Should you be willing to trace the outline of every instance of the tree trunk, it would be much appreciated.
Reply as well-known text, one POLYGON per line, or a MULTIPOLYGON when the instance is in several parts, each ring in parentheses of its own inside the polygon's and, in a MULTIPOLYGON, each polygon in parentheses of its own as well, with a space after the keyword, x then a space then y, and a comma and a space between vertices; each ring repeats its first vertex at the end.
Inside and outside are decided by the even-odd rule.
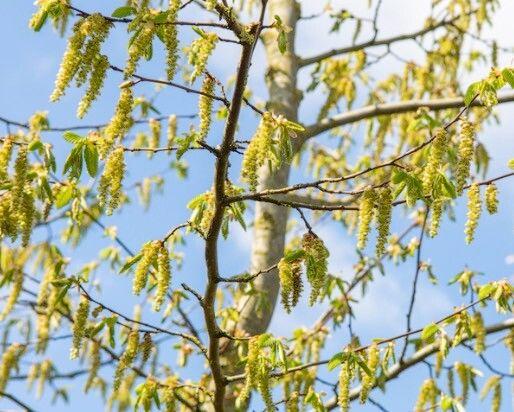
MULTIPOLYGON (((288 34, 288 47, 286 53, 281 54, 277 45, 276 32, 266 32, 263 37, 267 60, 266 81, 269 93, 268 109, 277 115, 282 115, 291 121, 296 121, 300 97, 296 84, 298 67, 294 47, 295 28, 300 12, 299 4, 294 0, 269 0, 267 11, 270 17, 278 15, 286 25, 292 29, 288 34)), ((254 273, 274 265, 283 256, 288 212, 287 208, 260 202, 256 203, 250 269, 250 273, 254 273)), ((251 335, 261 334, 267 330, 276 305, 280 286, 277 271, 275 270, 256 278, 253 286, 261 293, 243 298, 238 304, 240 315, 238 327, 251 335), (263 297, 267 301, 262 303, 263 297)), ((286 165, 271 173, 268 167, 263 167, 259 174, 259 190, 282 187, 288 184, 290 165, 286 165)), ((241 368, 237 365, 236 354, 228 341, 224 351, 224 373, 229 374, 242 373, 241 368)), ((227 391, 225 411, 235 410, 234 404, 235 398, 231 391, 227 391)))
MULTIPOLYGON (((268 109, 277 115, 282 115, 291 121, 296 121, 300 99, 300 94, 296 87, 298 66, 294 48, 295 27, 300 13, 299 4, 294 0, 269 0, 268 14, 271 18, 276 15, 280 16, 284 24, 292 29, 288 34, 287 52, 283 54, 278 50, 275 32, 267 32, 263 35, 268 65, 266 79, 269 95, 268 109)), ((275 264, 283 256, 288 209, 272 204, 257 202, 256 206, 251 259, 251 274, 263 270, 275 264)), ((251 335, 259 334, 267 331, 276 303, 279 290, 279 282, 276 270, 271 273, 260 276, 254 282, 255 288, 264 294, 248 297, 241 304, 242 309, 239 327, 251 335), (262 306, 262 296, 268 301, 262 306)), ((268 166, 261 168, 259 176, 259 190, 281 187, 287 185, 290 169, 290 165, 285 165, 278 170, 270 173, 268 166)))

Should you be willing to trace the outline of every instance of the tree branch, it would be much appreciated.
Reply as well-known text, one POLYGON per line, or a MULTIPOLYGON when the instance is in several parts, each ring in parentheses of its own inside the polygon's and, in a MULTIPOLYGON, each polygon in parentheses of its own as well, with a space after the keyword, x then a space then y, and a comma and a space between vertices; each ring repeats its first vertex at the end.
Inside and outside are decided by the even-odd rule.
MULTIPOLYGON (((464 97, 455 97, 453 98, 446 98, 430 100, 411 100, 394 103, 388 103, 364 106, 364 107, 321 120, 320 122, 306 127, 306 129, 299 138, 305 141, 309 139, 333 128, 360 121, 382 115, 392 115, 415 111, 423 107, 436 111, 454 108, 458 108, 464 105, 464 97)), ((510 92, 498 97, 498 103, 514 102, 514 92, 510 92)), ((475 99, 471 106, 480 106, 483 104, 475 99)))

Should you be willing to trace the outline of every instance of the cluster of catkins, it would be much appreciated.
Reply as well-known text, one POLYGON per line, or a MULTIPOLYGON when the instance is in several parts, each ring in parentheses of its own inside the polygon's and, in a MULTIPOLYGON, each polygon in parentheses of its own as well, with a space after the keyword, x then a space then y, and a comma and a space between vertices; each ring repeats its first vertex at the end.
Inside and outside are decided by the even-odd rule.
POLYGON ((122 181, 124 177, 125 171, 124 152, 122 147, 118 147, 112 151, 106 161, 104 170, 100 179, 98 193, 99 202, 102 207, 107 206, 106 213, 109 215, 120 206, 122 194, 122 181))
POLYGON ((27 145, 23 143, 18 145, 18 149, 14 165, 14 176, 9 180, 9 165, 15 146, 15 139, 9 136, 4 139, 0 152, 0 182, 6 183, 11 179, 11 189, 3 194, 0 198, 0 237, 8 236, 13 240, 21 234, 22 245, 27 246, 29 242, 33 226, 36 219, 36 195, 29 179, 30 166, 28 162, 28 150, 27 145))
MULTIPOLYGON (((467 220, 465 226, 465 240, 468 245, 474 240, 474 236, 482 210, 482 203, 480 195, 480 186, 475 183, 470 186, 468 190, 468 201, 467 205, 468 209, 467 216, 467 220)), ((490 214, 495 214, 498 210, 498 191, 496 186, 493 182, 487 185, 485 196, 486 208, 490 214)))
POLYGON ((64 94, 66 89, 74 78, 78 86, 82 85, 89 79, 89 85, 84 96, 79 104, 77 115, 82 118, 88 110, 91 104, 98 96, 102 87, 109 64, 107 57, 101 53, 101 45, 106 39, 112 24, 100 14, 95 13, 80 20, 75 24, 60 66, 55 83, 55 87, 50 97, 50 101, 58 101, 64 94))
POLYGON ((357 238, 357 248, 364 249, 367 243, 372 221, 375 217, 378 236, 376 246, 376 252, 377 256, 381 256, 385 252, 385 248, 388 240, 390 229, 392 210, 392 193, 389 187, 378 189, 368 188, 363 191, 359 209, 359 218, 357 238))
POLYGON ((273 115, 269 112, 265 112, 262 117, 257 129, 250 142, 245 152, 242 163, 241 178, 250 185, 250 190, 254 191, 256 189, 258 180, 258 171, 260 167, 264 165, 269 158, 270 154, 270 149, 273 144, 273 138, 276 127, 273 115))
POLYGON ((145 244, 141 251, 141 257, 136 267, 133 283, 133 293, 138 296, 146 286, 149 274, 155 261, 157 270, 155 274, 157 286, 153 303, 153 310, 159 311, 168 291, 171 280, 171 273, 169 252, 164 242, 160 241, 153 241, 145 244))
POLYGON ((312 232, 307 232, 302 239, 301 250, 293 251, 280 260, 278 264, 279 277, 281 285, 281 302, 288 314, 297 304, 303 288, 302 277, 302 262, 305 266, 307 279, 311 287, 311 291, 308 304, 313 305, 318 298, 325 283, 327 272, 329 252, 321 239, 312 232))
POLYGON ((200 37, 192 42, 190 46, 186 50, 188 57, 188 61, 193 67, 193 71, 190 76, 190 83, 194 82, 196 78, 205 73, 207 62, 215 47, 219 39, 216 33, 210 33, 197 29, 200 34, 200 37))
POLYGON ((252 389, 257 389, 261 395, 266 406, 266 411, 276 411, 275 407, 273 403, 271 392, 270 378, 271 366, 269 365, 267 357, 265 356, 260 344, 261 336, 257 335, 252 337, 248 343, 248 348, 247 359, 245 369, 245 382, 238 398, 238 404, 245 405, 250 395, 252 389))

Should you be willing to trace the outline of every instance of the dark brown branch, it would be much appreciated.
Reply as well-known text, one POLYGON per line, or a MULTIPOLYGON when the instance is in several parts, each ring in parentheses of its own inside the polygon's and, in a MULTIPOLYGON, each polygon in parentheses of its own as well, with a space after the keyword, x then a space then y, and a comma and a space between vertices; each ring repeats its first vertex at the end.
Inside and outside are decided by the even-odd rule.
POLYGON ((22 401, 13 395, 9 393, 5 392, 0 392, 0 397, 6 398, 10 400, 22 408, 27 412, 36 412, 35 409, 34 409, 30 407, 22 401))

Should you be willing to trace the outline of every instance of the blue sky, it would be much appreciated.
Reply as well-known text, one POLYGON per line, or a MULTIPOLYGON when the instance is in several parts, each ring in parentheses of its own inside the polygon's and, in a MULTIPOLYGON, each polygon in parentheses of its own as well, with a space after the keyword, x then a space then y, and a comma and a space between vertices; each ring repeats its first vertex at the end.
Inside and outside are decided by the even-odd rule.
MULTIPOLYGON (((59 103, 50 104, 48 100, 65 44, 49 27, 38 34, 28 30, 27 22, 34 9, 30 1, 2 1, 0 11, 4 24, 0 25, 2 60, 0 67, 0 116, 24 122, 35 110, 48 110, 52 126, 80 124, 75 117, 76 106, 83 92, 72 88, 59 103)), ((457 203, 457 218, 455 222, 444 220, 440 237, 424 243, 423 258, 429 260, 441 282, 436 288, 422 277, 413 324, 416 328, 444 316, 463 301, 455 287, 446 287, 447 281, 466 266, 485 273, 483 281, 511 277, 514 271, 510 255, 514 254, 512 205, 514 201, 514 190, 511 181, 503 181, 498 184, 500 191, 500 214, 491 217, 484 213, 479 226, 476 241, 470 246, 464 245, 463 230, 465 211, 462 200, 457 203)), ((212 181, 212 156, 193 150, 184 157, 190 166, 187 183, 182 182, 172 173, 167 175, 163 195, 157 195, 149 211, 145 212, 136 200, 119 214, 103 219, 104 224, 119 227, 118 234, 136 252, 145 241, 162 237, 168 229, 187 220, 189 213, 185 206, 193 196, 208 189, 212 181)), ((358 315, 353 327, 365 343, 373 338, 391 336, 405 329, 405 315, 415 263, 409 261, 397 267, 388 265, 387 276, 377 278, 366 295, 354 309, 358 315)), ((489 149, 492 159, 489 174, 493 176, 506 172, 506 162, 514 155, 514 105, 499 108, 502 124, 487 126, 479 136, 489 149)), ((330 272, 349 278, 357 258, 353 239, 337 225, 328 223, 315 228, 331 250, 330 272)), ((418 28, 427 7, 427 1, 394 0, 386 2, 381 17, 384 36, 418 28)), ((401 381, 389 383, 386 394, 372 394, 391 411, 409 411, 414 403, 420 382, 427 376, 426 366, 421 365, 407 373, 401 381)), ((223 274, 229 275, 246 271, 252 235, 234 226, 231 240, 220 242, 220 260, 223 274)), ((141 302, 130 293, 131 279, 103 268, 97 274, 103 292, 102 301, 126 313, 130 313, 134 304, 141 302)), ((205 277, 202 259, 202 242, 192 235, 183 249, 186 258, 181 271, 174 274, 173 286, 178 287, 183 280, 201 291, 205 277)), ((323 306, 308 308, 303 302, 290 316, 277 310, 269 330, 279 336, 289 336, 294 328, 312 324, 323 311, 323 306)), ((155 105, 165 114, 187 114, 196 112, 197 98, 174 89, 164 88, 157 95, 155 105)), ((103 123, 110 118, 118 92, 119 74, 110 73, 104 92, 82 124, 103 123)), ((71 257, 75 269, 98 257, 98 248, 112 244, 96 227, 77 250, 62 249, 71 257)), ((299 43, 300 55, 309 55, 317 51, 321 43, 327 49, 346 41, 333 36, 327 38, 318 29, 320 22, 306 22, 299 43)), ((170 158, 162 154, 149 159, 142 155, 129 157, 128 184, 161 171, 169 164, 170 158)), ((229 80, 237 60, 237 46, 221 45, 209 68, 222 80, 229 80)), ((103 411, 103 401, 97 396, 84 397, 81 392, 83 381, 65 382, 74 400, 73 409, 79 411, 103 411)), ((504 7, 491 31, 483 36, 499 38, 505 46, 511 46, 508 18, 514 11, 512 2, 502 1, 504 7)), ((36 400, 34 393, 26 394, 23 385, 13 383, 8 388, 39 410, 68 411, 71 407, 62 403, 49 407, 50 391, 40 400, 36 400)), ((126 32, 117 28, 110 36, 106 49, 113 64, 121 66, 125 59, 126 32)), ((69 341, 55 343, 49 354, 62 371, 77 369, 77 363, 68 360, 69 341)), ((327 358, 344 346, 349 335, 344 326, 331 335, 323 357, 327 358)), ((155 59, 142 65, 140 72, 151 77, 160 77, 164 71, 162 53, 156 52, 155 59)), ((307 97, 302 105, 301 121, 312 121, 322 96, 315 94, 307 97)), ((255 93, 254 99, 264 98, 262 65, 255 64, 252 70, 250 84, 255 93)), ((70 149, 58 133, 47 133, 44 139, 55 145, 57 156, 62 160, 70 149)), ((243 138, 250 136, 256 123, 255 115, 247 111, 241 119, 239 135, 243 138)), ((103 3, 82 0, 73 3, 86 10, 102 10, 107 13, 123 2, 117 1, 107 8, 103 3)), ((488 356, 503 372, 508 370, 507 353, 500 349, 488 356)), ((402 212, 396 211, 394 225, 399 232, 409 223, 402 212)), ((396 50, 414 59, 417 50, 406 43, 396 50)), ((197 361, 186 371, 192 378, 201 372, 203 365, 197 361)), ((489 407, 473 398, 468 410, 477 412, 489 407)), ((221 123, 217 122, 209 139, 212 144, 218 143, 221 123)), ((316 3, 305 0, 302 4, 305 14, 316 11, 316 3)), ((365 13, 365 9, 356 0, 343 2, 347 6, 365 13)), ((153 86, 138 85, 135 92, 154 94, 153 86)), ((185 46, 193 36, 190 29, 180 31, 185 46)), ((512 410, 507 386, 502 411, 512 410)), ((200 310, 191 303, 192 318, 200 321, 200 310)), ((390 71, 398 67, 393 61, 387 61, 381 70, 390 71)), ((9 410, 13 405, 0 398, 0 411, 9 410)), ((374 411, 376 407, 355 405, 356 411, 374 411)), ((145 309, 145 319, 156 322, 160 319, 145 309)), ((306 180, 304 172, 296 171, 292 180, 306 180)), ((478 78, 488 73, 485 67, 468 79, 478 78)), ((238 159, 234 158, 232 176, 237 179, 238 159)), ((301 84, 308 83, 308 72, 301 72, 301 84)), ((188 130, 190 121, 181 121, 180 130, 188 130)), ((257 49, 255 61, 262 61, 262 50, 257 49)), ((504 56, 502 64, 511 64, 512 56, 504 56)), ((489 320, 500 320, 501 316, 489 313, 489 320)), ((196 11, 183 17, 189 19, 197 19, 196 11)), ((108 378, 113 371, 106 368, 102 374, 108 378)), ((321 368, 324 377, 334 377, 321 368)), ((58 225, 54 232, 58 238, 58 225)))

